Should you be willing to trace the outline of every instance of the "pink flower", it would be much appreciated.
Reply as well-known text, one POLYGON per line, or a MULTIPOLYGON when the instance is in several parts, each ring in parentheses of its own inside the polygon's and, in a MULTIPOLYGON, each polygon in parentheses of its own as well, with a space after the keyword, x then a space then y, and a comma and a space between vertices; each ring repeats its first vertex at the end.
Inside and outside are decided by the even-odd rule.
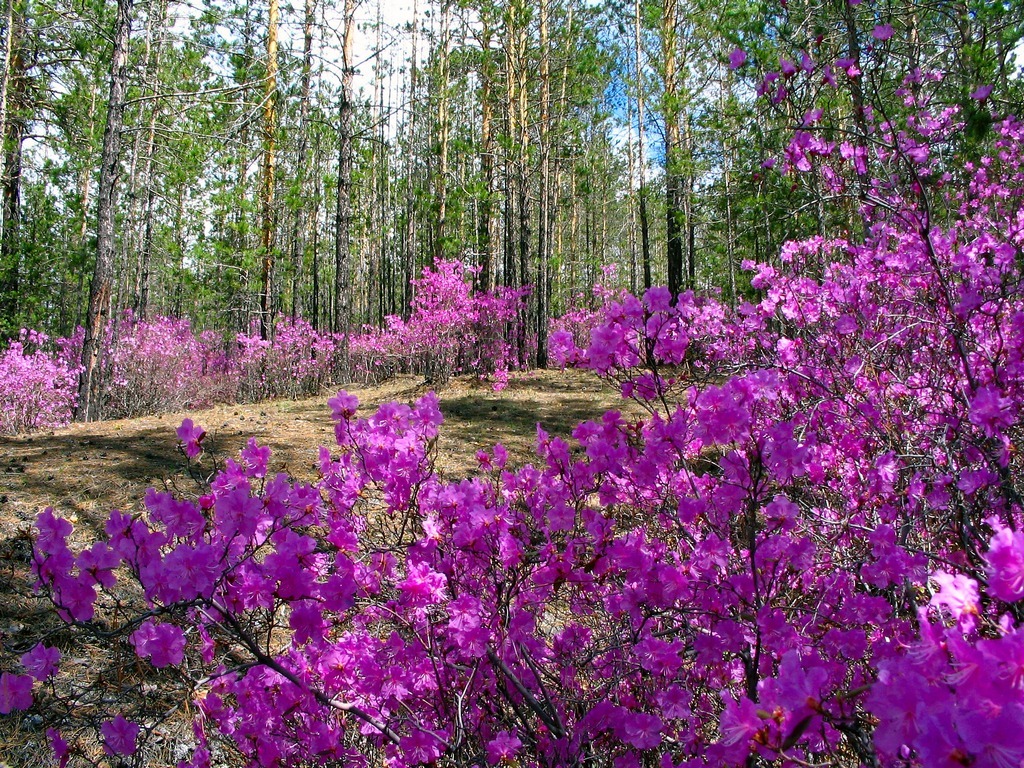
POLYGON ((28 675, 19 675, 6 672, 0 674, 0 715, 6 715, 16 710, 26 710, 32 705, 32 678, 28 675))
POLYGON ((69 757, 69 748, 65 739, 61 736, 60 732, 53 728, 49 728, 46 733, 53 754, 59 768, 64 768, 67 764, 69 757))
POLYGON ((164 623, 158 625, 151 621, 147 621, 132 634, 131 639, 139 658, 149 658, 155 667, 160 668, 179 664, 183 661, 186 642, 184 632, 176 625, 164 623))
POLYGON ((271 449, 267 446, 259 446, 254 438, 249 438, 246 447, 241 452, 241 457, 246 467, 248 476, 262 478, 266 476, 269 459, 271 454, 271 449))
POLYGON ((962 574, 950 574, 940 570, 932 575, 932 580, 939 586, 939 590, 931 597, 930 605, 940 608, 947 608, 964 629, 971 629, 974 625, 974 618, 978 613, 978 602, 979 598, 977 582, 962 574))
POLYGON ((980 101, 986 100, 990 95, 993 89, 993 85, 980 85, 970 94, 970 98, 980 101))
POLYGON ((117 715, 114 719, 103 723, 100 728, 106 754, 129 756, 136 752, 138 734, 140 729, 138 724, 127 720, 121 715, 117 715))
POLYGON ((511 732, 507 731, 501 731, 490 741, 486 745, 488 764, 495 765, 506 761, 510 763, 514 760, 519 750, 522 746, 521 740, 511 732))
POLYGON ((615 724, 615 735, 622 741, 639 749, 650 749, 656 747, 661 743, 662 721, 655 715, 644 713, 630 712, 623 709, 620 720, 615 724))
POLYGON ((884 41, 888 40, 893 36, 894 32, 893 28, 891 24, 882 24, 875 27, 872 32, 872 36, 879 41, 884 41))
POLYGON ((743 66, 747 59, 747 55, 746 52, 739 48, 735 48, 729 55, 729 61, 730 69, 735 70, 743 66))
POLYGON ((1000 390, 993 386, 984 386, 979 388, 970 403, 969 419, 972 423, 981 428, 984 434, 989 437, 997 437, 1014 423, 1013 408, 1013 402, 1002 394, 1000 390))
POLYGON ((193 459, 199 456, 202 451, 201 444, 207 434, 205 430, 194 424, 190 418, 186 418, 175 432, 184 445, 184 450, 188 459, 193 459))
POLYGON ((356 414, 358 407, 358 398, 341 389, 336 396, 328 400, 328 406, 331 408, 332 418, 339 422, 351 419, 356 414))
POLYGON ((989 549, 985 554, 988 578, 988 591, 996 597, 1007 602, 1014 602, 1024 597, 1024 534, 1012 531, 1004 526, 995 518, 990 518, 989 523, 997 531, 989 543, 989 549))
POLYGON ((54 647, 46 646, 40 643, 20 658, 22 664, 32 677, 39 681, 44 681, 56 673, 61 656, 60 650, 54 647))

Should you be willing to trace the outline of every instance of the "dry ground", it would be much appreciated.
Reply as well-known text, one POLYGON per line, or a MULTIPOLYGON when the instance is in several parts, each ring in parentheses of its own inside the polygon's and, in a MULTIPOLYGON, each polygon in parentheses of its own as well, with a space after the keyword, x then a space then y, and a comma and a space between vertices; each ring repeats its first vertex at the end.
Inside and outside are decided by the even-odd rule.
MULTIPOLYGON (((333 427, 324 395, 304 400, 279 400, 250 405, 219 406, 204 411, 84 424, 26 436, 0 437, 0 643, 23 646, 56 626, 45 605, 31 596, 28 574, 31 526, 37 513, 48 506, 77 524, 74 538, 82 545, 100 532, 111 508, 138 511, 147 486, 173 488, 192 495, 197 489, 185 472, 185 458, 177 448, 176 428, 187 415, 207 429, 206 464, 236 455, 251 435, 272 448, 271 472, 283 471, 307 481, 314 480, 318 445, 333 445, 333 427)), ((538 422, 553 434, 568 436, 577 423, 626 404, 590 373, 569 371, 528 373, 515 376, 505 390, 495 393, 489 384, 467 379, 455 379, 438 392, 445 421, 438 444, 438 469, 450 479, 466 475, 476 467, 475 451, 503 442, 515 465, 530 460, 538 422)), ((0 768, 46 764, 36 748, 40 734, 32 718, 0 717, 0 768)), ((419 378, 401 377, 374 388, 349 388, 361 401, 361 416, 387 400, 412 401, 429 391, 419 378)), ((0 656, 0 665, 10 666, 11 656, 0 656)))

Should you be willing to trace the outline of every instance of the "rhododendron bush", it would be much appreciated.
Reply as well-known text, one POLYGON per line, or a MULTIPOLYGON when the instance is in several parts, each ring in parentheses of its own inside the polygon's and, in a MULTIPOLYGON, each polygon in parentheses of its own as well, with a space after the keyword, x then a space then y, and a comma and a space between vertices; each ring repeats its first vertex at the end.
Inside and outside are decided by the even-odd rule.
POLYGON ((0 355, 0 434, 23 432, 60 425, 66 422, 77 400, 78 365, 63 349, 48 350, 49 340, 45 334, 23 329, 17 340, 13 340, 0 355))
POLYGON ((457 261, 440 260, 423 270, 421 277, 412 281, 414 296, 409 319, 389 315, 383 328, 369 328, 352 339, 350 347, 354 374, 365 381, 378 381, 399 372, 413 372, 425 375, 429 381, 443 385, 453 373, 494 375, 499 386, 506 380, 508 370, 517 366, 515 351, 509 340, 517 337, 519 326, 519 312, 525 292, 501 287, 493 293, 475 291, 470 280, 474 273, 457 261))
MULTIPOLYGON (((435 395, 359 417, 355 398, 343 391, 329 401, 337 445, 321 449, 315 484, 268 476, 269 450, 253 440, 191 499, 150 490, 139 513, 112 512, 97 542, 71 546, 72 524, 47 511, 39 516, 32 568, 73 638, 100 643, 120 671, 117 695, 54 642, 21 649, 0 677, 0 713, 32 709, 44 717, 56 758, 147 764, 175 708, 189 709, 194 728, 180 743, 182 765, 411 765, 650 766, 844 765, 1003 768, 1024 764, 1024 629, 1024 545, 1020 442, 1024 379, 1024 125, 1002 122, 984 160, 953 170, 936 150, 960 128, 950 112, 875 128, 871 178, 864 179, 864 237, 817 238, 787 244, 776 264, 746 264, 759 297, 734 309, 713 298, 658 289, 608 302, 584 344, 565 327, 550 338, 556 358, 592 370, 648 409, 641 420, 612 412, 577 427, 570 441, 538 431, 535 461, 513 468, 502 446, 478 453, 479 469, 469 478, 446 478, 433 465, 442 416, 435 395), (949 223, 939 226, 932 215, 940 188, 949 223)), ((426 287, 455 265, 424 276, 417 310, 408 322, 392 321, 393 338, 415 339, 416 324, 454 310, 426 287)), ((864 175, 858 156, 822 140, 813 161, 838 173, 864 175)), ((202 479, 204 430, 189 418, 177 430, 185 454, 202 479)), ((452 341, 431 364, 457 369, 469 352, 452 341)))
MULTIPOLYGON (((194 332, 189 320, 165 317, 138 318, 129 310, 106 330, 103 361, 105 376, 101 410, 104 418, 122 418, 234 402, 253 402, 276 397, 298 397, 316 394, 342 374, 343 335, 319 331, 303 318, 283 318, 276 323, 271 340, 260 337, 257 323, 228 341, 213 331, 194 332)), ((441 384, 455 372, 491 377, 500 388, 517 361, 510 339, 518 337, 519 312, 525 293, 505 288, 493 293, 473 291, 470 272, 457 262, 440 262, 414 282, 416 293, 410 318, 388 317, 384 329, 368 329, 349 338, 349 374, 364 381, 379 381, 400 372, 422 374, 441 384)), ((51 345, 45 335, 27 330, 0 355, 0 433, 25 432, 69 423, 77 400, 78 375, 84 332, 80 327, 74 336, 51 345)))

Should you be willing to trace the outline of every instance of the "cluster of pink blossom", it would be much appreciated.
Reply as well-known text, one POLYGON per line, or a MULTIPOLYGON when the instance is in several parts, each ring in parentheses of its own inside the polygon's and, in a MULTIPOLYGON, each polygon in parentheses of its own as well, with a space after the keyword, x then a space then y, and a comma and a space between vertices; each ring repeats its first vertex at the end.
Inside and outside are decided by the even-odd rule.
POLYGON ((45 334, 23 329, 17 340, 13 340, 0 355, 0 435, 32 431, 66 423, 77 399, 78 364, 61 349, 48 350, 49 340, 45 334))
MULTIPOLYGON (((575 428, 572 443, 538 429, 535 462, 514 469, 501 445, 478 454, 479 472, 451 482, 434 470, 432 453, 442 421, 436 397, 383 406, 370 418, 356 418, 356 399, 343 391, 329 401, 338 446, 320 451, 320 479, 313 485, 267 475, 269 450, 251 441, 193 501, 150 490, 139 515, 112 512, 101 540, 76 553, 67 545, 72 526, 47 511, 40 516, 32 567, 63 619, 159 675, 163 695, 194 700, 197 713, 185 767, 208 767, 228 747, 252 765, 473 765, 679 767, 862 765, 877 768, 1007 768, 1024 762, 1021 617, 1024 613, 1024 461, 1018 449, 1024 426, 1024 125, 1012 119, 998 124, 988 153, 954 179, 939 149, 958 129, 951 111, 876 127, 860 200, 864 235, 788 243, 776 264, 746 263, 759 299, 732 310, 716 300, 657 288, 608 303, 584 346, 565 328, 550 340, 561 361, 590 368, 649 409, 644 419, 611 412, 575 428), (941 227, 933 215, 940 202, 949 215, 941 227)), ((47 707, 48 696, 89 703, 93 735, 109 754, 142 762, 164 711, 153 707, 144 680, 125 680, 117 703, 51 685, 61 655, 40 644, 0 675, 0 712, 47 707)), ((819 167, 860 178, 859 154, 809 134, 794 138, 788 170, 819 167)), ((70 712, 50 724, 49 740, 61 765, 83 750, 70 712)), ((445 317, 451 293, 423 291, 417 312, 445 317)), ((178 431, 188 457, 199 455, 205 432, 188 419, 178 431)), ((785 62, 775 80, 788 81, 814 65, 785 62)))
POLYGON ((229 361, 230 368, 237 378, 237 399, 247 403, 275 397, 298 397, 318 393, 334 378, 338 363, 336 356, 340 342, 335 334, 317 331, 309 322, 301 318, 280 320, 277 324, 272 342, 261 339, 255 324, 249 334, 238 334, 236 355, 229 361))
MULTIPOLYGON (((575 447, 538 429, 536 462, 513 469, 501 445, 480 453, 478 474, 452 483, 434 472, 431 452, 442 421, 435 396, 356 419, 356 398, 342 392, 328 403, 336 423, 337 450, 320 449, 321 479, 313 486, 267 475, 269 451, 252 441, 195 502, 150 491, 142 515, 111 514, 103 540, 75 554, 66 543, 72 526, 47 512, 40 516, 33 567, 65 619, 86 633, 116 613, 121 622, 103 630, 156 670, 177 670, 161 680, 199 707, 187 766, 209 766, 227 744, 253 765, 283 766, 335 760, 354 765, 745 766, 753 759, 787 766, 840 765, 1004 768, 1024 760, 1019 618, 1024 594, 1024 551, 1020 417, 1024 389, 1024 126, 1008 120, 1000 125, 991 157, 972 167, 951 227, 926 226, 920 197, 871 209, 865 242, 817 238, 787 245, 777 265, 748 264, 761 299, 732 311, 717 301, 658 289, 610 303, 583 350, 565 333, 556 338, 562 358, 589 367, 650 408, 648 417, 632 421, 613 411, 574 430, 575 447), (138 605, 128 614, 124 589, 111 595, 115 577, 138 585, 138 605)), ((159 713, 147 708, 141 680, 94 730, 109 754, 142 759, 159 713)), ((9 711, 44 704, 49 689, 34 680, 51 673, 60 658, 41 645, 0 681, 0 706, 9 711)), ((54 723, 50 741, 62 761, 80 750, 66 723, 54 723)), ((190 457, 202 450, 203 429, 187 421, 178 432, 190 457)))
POLYGON ((414 297, 411 313, 407 320, 394 316, 387 317, 385 328, 371 328, 353 338, 350 347, 355 373, 367 381, 378 381, 399 372, 423 373, 431 382, 444 383, 452 374, 461 373, 493 377, 499 387, 506 379, 508 371, 517 366, 515 347, 509 340, 516 338, 524 292, 500 287, 495 293, 474 291, 471 279, 473 272, 456 261, 438 261, 434 266, 425 268, 420 278, 413 281, 414 297))
POLYGON ((229 387, 230 375, 219 358, 222 354, 215 338, 195 335, 187 319, 156 317, 149 321, 139 319, 129 310, 111 327, 106 340, 106 365, 109 372, 105 383, 104 416, 114 418, 131 418, 144 415, 201 406, 222 399, 225 387, 229 387))
MULTIPOLYGON (((103 362, 105 374, 102 414, 107 418, 130 417, 189 408, 202 408, 218 402, 254 402, 270 398, 307 396, 322 391, 340 372, 341 335, 319 331, 303 318, 278 320, 271 340, 261 339, 255 326, 229 342, 213 331, 196 334, 188 320, 165 317, 141 319, 129 311, 106 329, 103 362)), ((409 320, 389 316, 385 328, 368 330, 351 338, 352 372, 361 379, 377 381, 399 372, 415 372, 441 383, 455 372, 491 376, 499 387, 517 364, 513 343, 524 293, 502 289, 493 294, 474 292, 468 273, 458 262, 441 262, 415 282, 416 296, 409 320)), ((0 379, 5 407, 0 419, 0 433, 20 432, 69 423, 75 403, 83 334, 80 328, 73 338, 57 340, 57 351, 46 351, 47 338, 28 330, 0 356, 0 379)))
POLYGON ((559 346, 564 346, 567 333, 574 345, 585 346, 592 332, 601 322, 603 316, 602 309, 609 303, 616 300, 624 300, 628 294, 623 291, 616 291, 609 286, 616 280, 617 266, 607 265, 601 267, 603 279, 595 284, 591 290, 592 300, 588 301, 585 295, 581 293, 575 296, 571 305, 561 316, 551 319, 549 326, 549 346, 553 338, 563 340, 555 344, 555 352, 559 346))

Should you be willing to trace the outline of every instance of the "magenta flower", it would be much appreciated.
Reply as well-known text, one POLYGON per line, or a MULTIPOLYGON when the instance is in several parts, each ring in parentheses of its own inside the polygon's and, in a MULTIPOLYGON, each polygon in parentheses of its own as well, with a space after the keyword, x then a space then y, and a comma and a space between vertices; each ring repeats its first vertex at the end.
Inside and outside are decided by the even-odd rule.
POLYGON ((663 724, 660 718, 651 714, 622 710, 620 719, 614 725, 616 736, 623 742, 640 749, 650 749, 658 746, 661 742, 661 735, 663 724))
POLYGON ((114 719, 103 723, 100 729, 105 751, 111 755, 131 756, 136 752, 138 735, 140 728, 138 724, 127 720, 121 715, 117 715, 114 719))
POLYGON ((980 85, 970 94, 970 98, 980 101, 986 100, 990 95, 993 89, 993 85, 980 85))
POLYGON ((66 549, 66 537, 71 534, 73 527, 71 523, 65 519, 54 515, 53 509, 48 507, 38 515, 35 523, 38 533, 35 544, 37 549, 48 554, 54 554, 59 549, 66 549))
POLYGON ((46 734, 53 754, 59 768, 65 768, 69 759, 69 747, 66 741, 59 732, 54 728, 48 728, 46 734))
POLYGON ((969 419, 972 423, 981 428, 984 434, 989 437, 997 437, 1014 423, 1013 403, 1009 398, 1005 397, 999 389, 993 386, 984 386, 979 388, 970 403, 969 419))
POLYGON ((20 661, 28 673, 36 680, 42 681, 47 679, 56 673, 61 656, 61 652, 58 648, 46 646, 40 643, 28 652, 21 656, 20 661))
POLYGON ((0 674, 0 715, 6 715, 16 710, 26 710, 32 705, 32 678, 28 675, 19 675, 6 672, 0 674))
POLYGON ((729 55, 729 64, 731 70, 736 70, 743 66, 747 59, 747 55, 745 51, 739 48, 735 48, 729 55))
POLYGON ((201 444, 206 435, 206 431, 194 423, 190 418, 186 418, 175 432, 184 445, 184 450, 188 459, 193 459, 199 456, 202 451, 201 444))
POLYGON ((512 762, 515 758, 522 745, 521 740, 511 732, 507 731, 501 731, 490 741, 486 745, 488 764, 495 765, 504 761, 512 762))
POLYGON ((328 406, 331 408, 332 418, 338 422, 348 420, 356 414, 358 407, 358 398, 341 389, 336 396, 328 400, 328 406))
POLYGON ((1012 531, 1004 526, 993 517, 988 523, 997 531, 989 543, 989 548, 985 555, 988 577, 988 591, 996 597, 1007 602, 1014 602, 1024 597, 1024 534, 1012 531))
POLYGON ((891 24, 882 24, 875 27, 872 32, 872 36, 879 41, 887 41, 893 36, 894 30, 891 24))
POLYGON ((149 658, 155 667, 160 668, 179 664, 183 661, 186 642, 184 632, 174 624, 156 624, 150 620, 141 625, 131 636, 131 640, 140 658, 149 658))
POLYGON ((939 608, 946 608, 964 629, 971 629, 974 625, 974 618, 978 613, 978 602, 979 598, 977 582, 962 574, 951 574, 941 571, 932 574, 932 580, 940 587, 933 595, 929 604, 939 608))

